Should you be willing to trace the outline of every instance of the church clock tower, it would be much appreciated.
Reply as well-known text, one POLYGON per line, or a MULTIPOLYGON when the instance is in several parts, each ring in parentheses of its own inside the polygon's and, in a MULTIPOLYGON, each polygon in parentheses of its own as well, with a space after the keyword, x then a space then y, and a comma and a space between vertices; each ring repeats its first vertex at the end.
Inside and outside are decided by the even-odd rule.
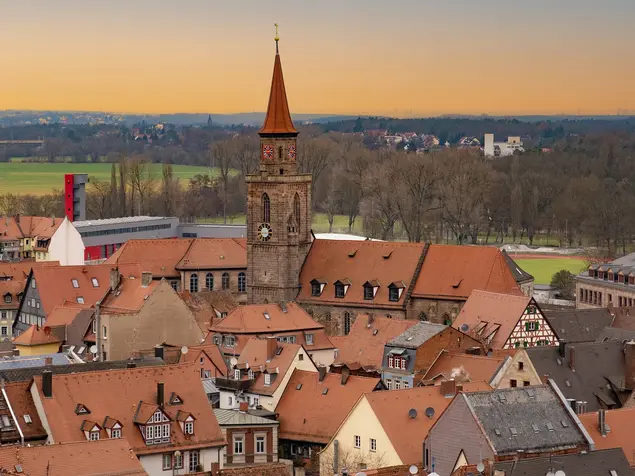
POLYGON ((289 111, 278 47, 279 38, 276 34, 276 52, 268 107, 263 127, 259 132, 260 140, 260 165, 258 173, 246 177, 247 191, 247 223, 248 295, 249 303, 276 303, 295 300, 299 290, 299 274, 311 244, 311 174, 298 174, 297 159, 297 131, 294 126, 289 111))

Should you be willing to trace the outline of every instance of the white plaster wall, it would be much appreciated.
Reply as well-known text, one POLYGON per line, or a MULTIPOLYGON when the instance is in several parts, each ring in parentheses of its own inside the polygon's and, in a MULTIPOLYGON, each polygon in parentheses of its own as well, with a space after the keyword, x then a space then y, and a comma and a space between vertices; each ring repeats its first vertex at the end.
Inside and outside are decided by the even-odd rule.
POLYGON ((312 358, 316 365, 322 365, 328 367, 334 362, 335 358, 335 353, 334 349, 327 349, 325 350, 311 351, 309 347, 307 350, 310 354, 312 358))
MULTIPOLYGON (((143 467, 149 476, 163 476, 184 475, 189 473, 189 452, 184 450, 184 468, 179 470, 171 469, 167 470, 163 470, 163 454, 155 454, 138 456, 143 467)), ((207 448, 205 449, 200 449, 200 462, 203 466, 204 471, 210 471, 212 463, 219 462, 219 448, 207 448)), ((221 462, 222 469, 222 449, 220 450, 221 462)), ((166 451, 167 454, 174 451, 166 451)))
POLYGON ((51 238, 48 250, 47 261, 59 261, 61 265, 84 265, 84 251, 85 247, 80 234, 66 217, 51 238))

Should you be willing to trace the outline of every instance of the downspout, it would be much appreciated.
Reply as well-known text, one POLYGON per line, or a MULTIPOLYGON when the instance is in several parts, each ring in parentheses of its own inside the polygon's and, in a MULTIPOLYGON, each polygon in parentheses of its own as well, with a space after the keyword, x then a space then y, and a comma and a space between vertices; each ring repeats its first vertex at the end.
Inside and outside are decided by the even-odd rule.
POLYGON ((6 402, 10 412, 16 424, 19 434, 20 434, 21 446, 24 446, 24 435, 22 431, 18 420, 12 408, 12 407, 5 390, 4 384, 3 383, 1 390, 2 390, 2 394, 6 402))
MULTIPOLYGON (((97 361, 103 361, 102 347, 101 336, 101 328, 100 309, 103 298, 97 302, 95 308, 96 334, 97 356, 97 361)), ((107 291, 106 296, 109 295, 107 291)))

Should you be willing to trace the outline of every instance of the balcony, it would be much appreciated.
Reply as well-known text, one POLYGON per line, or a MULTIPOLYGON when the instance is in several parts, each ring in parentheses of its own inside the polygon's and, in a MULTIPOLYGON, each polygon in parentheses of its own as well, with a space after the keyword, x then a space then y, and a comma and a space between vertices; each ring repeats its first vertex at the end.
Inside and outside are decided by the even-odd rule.
POLYGON ((245 391, 249 389, 252 383, 252 380, 238 380, 229 378, 217 377, 215 380, 215 384, 218 389, 226 390, 239 391, 245 391))

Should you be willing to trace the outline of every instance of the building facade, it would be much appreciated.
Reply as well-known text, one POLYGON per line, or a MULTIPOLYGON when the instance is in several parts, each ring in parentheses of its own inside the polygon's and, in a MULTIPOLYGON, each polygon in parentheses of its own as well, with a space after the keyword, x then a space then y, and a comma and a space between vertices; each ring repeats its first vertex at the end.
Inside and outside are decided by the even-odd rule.
POLYGON ((598 308, 611 306, 616 307, 628 307, 633 306, 635 299, 635 252, 609 263, 601 264, 592 264, 587 270, 576 277, 576 307, 580 309, 598 308))

